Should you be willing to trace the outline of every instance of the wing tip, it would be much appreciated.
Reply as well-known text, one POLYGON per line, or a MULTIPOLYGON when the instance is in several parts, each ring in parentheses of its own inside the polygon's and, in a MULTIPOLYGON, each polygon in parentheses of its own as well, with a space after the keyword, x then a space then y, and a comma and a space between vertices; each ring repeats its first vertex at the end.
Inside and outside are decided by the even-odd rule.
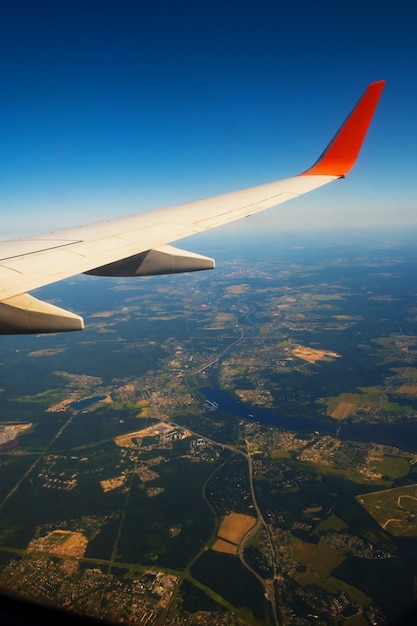
POLYGON ((314 165, 301 175, 328 175, 338 177, 343 177, 348 173, 355 163, 380 98, 381 94, 387 80, 381 80, 370 83, 359 101, 314 165))

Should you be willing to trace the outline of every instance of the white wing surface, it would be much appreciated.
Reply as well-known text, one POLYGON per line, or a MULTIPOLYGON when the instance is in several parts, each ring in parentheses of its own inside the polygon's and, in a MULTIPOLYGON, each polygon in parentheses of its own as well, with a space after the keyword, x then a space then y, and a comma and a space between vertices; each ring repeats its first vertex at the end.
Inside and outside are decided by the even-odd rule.
POLYGON ((77 315, 36 299, 26 292, 80 273, 88 273, 109 276, 137 276, 195 271, 215 267, 212 259, 172 247, 170 243, 196 233, 222 225, 282 203, 345 176, 355 162, 385 83, 379 81, 369 85, 361 99, 316 163, 307 171, 294 177, 206 199, 98 223, 0 243, 0 334, 33 333, 79 330, 83 329, 83 319, 77 315))

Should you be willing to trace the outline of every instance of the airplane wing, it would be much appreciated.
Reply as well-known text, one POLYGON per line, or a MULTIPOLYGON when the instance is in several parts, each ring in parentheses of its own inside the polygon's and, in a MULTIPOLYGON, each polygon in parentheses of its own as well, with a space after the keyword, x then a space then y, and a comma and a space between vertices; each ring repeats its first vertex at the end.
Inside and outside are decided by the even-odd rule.
POLYGON ((360 100, 318 160, 310 169, 294 177, 206 199, 98 223, 0 243, 0 334, 41 333, 80 330, 84 327, 82 318, 75 314, 35 298, 26 292, 81 273, 109 276, 138 276, 184 272, 214 268, 214 260, 167 245, 172 242, 253 214, 299 196, 346 175, 355 162, 386 81, 379 81, 369 85, 360 100))

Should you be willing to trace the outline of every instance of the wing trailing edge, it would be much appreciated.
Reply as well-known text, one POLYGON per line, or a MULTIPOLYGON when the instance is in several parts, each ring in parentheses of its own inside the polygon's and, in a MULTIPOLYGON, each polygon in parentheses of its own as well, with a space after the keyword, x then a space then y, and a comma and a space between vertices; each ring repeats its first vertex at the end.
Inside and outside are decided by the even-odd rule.
POLYGON ((369 85, 358 103, 315 164, 303 173, 293 177, 205 199, 102 222, 8 242, 0 243, 0 334, 41 333, 81 330, 84 325, 82 318, 75 314, 37 299, 26 292, 81 273, 109 276, 140 276, 195 271, 214 267, 213 259, 172 247, 167 244, 248 216, 285 202, 318 188, 346 175, 355 163, 386 81, 379 81, 369 85))
POLYGON ((163 275, 177 273, 182 273, 213 269, 215 265, 214 259, 201 255, 183 250, 167 245, 158 249, 150 250, 96 268, 85 273, 90 275, 120 277, 140 276, 163 275))
POLYGON ((71 312, 46 302, 44 302, 28 294, 21 294, 0 302, 0 334, 25 334, 48 333, 82 330, 84 326, 83 318, 71 312))

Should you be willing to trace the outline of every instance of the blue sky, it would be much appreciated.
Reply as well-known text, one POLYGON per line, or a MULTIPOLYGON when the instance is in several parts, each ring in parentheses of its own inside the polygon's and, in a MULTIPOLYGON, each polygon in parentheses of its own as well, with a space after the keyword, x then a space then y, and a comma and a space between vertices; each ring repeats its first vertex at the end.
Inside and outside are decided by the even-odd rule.
POLYGON ((388 80, 358 163, 347 178, 239 224, 240 232, 276 228, 286 229, 335 225, 339 227, 379 224, 415 224, 417 220, 417 39, 415 35, 417 7, 402 0, 395 2, 353 0, 349 2, 319 1, 210 1, 57 0, 17 1, 2 5, 0 17, 0 70, 2 93, 0 104, 0 210, 3 238, 31 232, 41 232, 205 197, 290 176, 306 169, 315 161, 370 81, 388 80))

